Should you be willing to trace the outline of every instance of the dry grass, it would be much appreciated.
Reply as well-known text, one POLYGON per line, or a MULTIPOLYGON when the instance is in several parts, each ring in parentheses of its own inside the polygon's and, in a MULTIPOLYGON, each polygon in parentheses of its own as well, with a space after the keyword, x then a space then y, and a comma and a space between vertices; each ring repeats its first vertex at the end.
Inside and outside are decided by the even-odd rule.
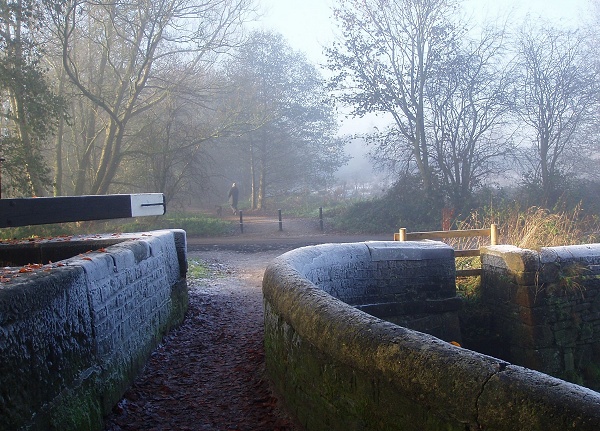
MULTIPOLYGON (((489 228, 492 223, 496 223, 498 230, 498 244, 508 244, 523 248, 537 250, 544 247, 600 242, 600 225, 598 218, 584 217, 580 208, 565 212, 553 213, 541 208, 533 207, 523 211, 514 209, 490 215, 475 211, 465 220, 456 223, 456 229, 480 229, 489 228)), ((481 237, 463 238, 449 239, 445 241, 456 249, 474 249, 489 245, 489 238, 481 237)), ((466 298, 476 298, 478 291, 479 277, 468 277, 457 280, 458 291, 466 298)), ((481 268, 481 262, 478 257, 456 258, 456 268, 460 269, 481 268)))
POLYGON ((578 207, 569 212, 552 213, 540 208, 531 208, 523 214, 514 213, 502 224, 506 225, 504 243, 513 244, 522 248, 537 249, 544 247, 590 243, 598 241, 598 235, 600 231, 597 220, 582 216, 581 209, 578 207))
MULTIPOLYGON (((547 210, 536 207, 532 207, 524 211, 520 211, 516 208, 502 213, 483 215, 475 210, 466 220, 457 223, 457 229, 476 229, 487 228, 494 222, 498 227, 498 243, 513 245, 521 248, 536 249, 544 247, 600 242, 600 224, 597 218, 583 216, 580 207, 575 208, 571 211, 552 213, 547 210)), ((489 244, 489 238, 464 238, 450 243, 456 248, 478 248, 489 244)))

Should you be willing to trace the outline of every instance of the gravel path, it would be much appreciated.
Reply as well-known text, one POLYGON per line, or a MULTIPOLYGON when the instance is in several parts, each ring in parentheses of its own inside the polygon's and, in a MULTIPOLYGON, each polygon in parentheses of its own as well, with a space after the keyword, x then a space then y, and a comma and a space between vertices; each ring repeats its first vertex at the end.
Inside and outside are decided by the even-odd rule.
POLYGON ((106 419, 105 431, 136 430, 182 430, 295 431, 301 429, 288 415, 272 390, 264 371, 262 285, 262 276, 269 261, 286 250, 247 253, 219 250, 189 252, 188 259, 207 263, 210 269, 209 277, 196 279, 188 277, 190 304, 184 323, 169 334, 151 356, 143 372, 106 419))

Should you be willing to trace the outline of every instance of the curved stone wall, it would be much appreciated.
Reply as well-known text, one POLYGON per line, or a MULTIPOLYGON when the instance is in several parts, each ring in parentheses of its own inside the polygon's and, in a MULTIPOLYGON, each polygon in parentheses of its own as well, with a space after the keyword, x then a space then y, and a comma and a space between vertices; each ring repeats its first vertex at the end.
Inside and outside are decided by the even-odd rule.
MULTIPOLYGON (((308 430, 458 430, 473 429, 508 430, 600 430, 600 395, 593 391, 453 345, 436 337, 388 322, 367 314, 346 302, 360 290, 368 296, 381 282, 405 292, 401 279, 409 290, 413 282, 421 282, 444 266, 452 251, 441 243, 421 242, 387 242, 383 243, 333 244, 298 249, 280 256, 266 270, 263 285, 265 308, 265 346, 268 372, 289 407, 308 430), (377 271, 383 261, 405 262, 393 271, 377 271), (343 280, 362 279, 359 289, 353 283, 339 282, 343 280), (374 285, 366 281, 374 275, 379 278, 374 285)), ((425 282, 421 289, 434 289, 430 283, 425 282)), ((404 297, 403 302, 410 304, 413 298, 404 297)))
MULTIPOLYGON (((62 255, 66 247, 77 256, 61 261, 39 265, 0 285, 0 419, 0 430, 98 430, 103 428, 103 417, 121 397, 166 331, 181 321, 187 308, 186 263, 186 240, 184 231, 173 230, 69 240, 65 245, 58 240, 22 246, 34 251, 44 249, 45 256, 62 255)), ((10 260, 20 265, 17 250, 20 246, 2 244, 0 252, 4 261, 10 260)))

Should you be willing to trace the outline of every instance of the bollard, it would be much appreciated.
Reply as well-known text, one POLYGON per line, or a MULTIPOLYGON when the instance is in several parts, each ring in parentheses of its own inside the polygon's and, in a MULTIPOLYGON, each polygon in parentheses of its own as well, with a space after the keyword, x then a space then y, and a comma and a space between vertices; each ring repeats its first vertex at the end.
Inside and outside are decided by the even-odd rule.
POLYGON ((399 231, 399 241, 406 241, 406 228, 401 228, 399 231))
POLYGON ((322 207, 319 207, 319 220, 320 230, 323 231, 323 211, 322 207))
POLYGON ((241 233, 244 233, 243 220, 243 215, 241 209, 239 212, 240 227, 241 233))
POLYGON ((282 213, 280 208, 278 211, 279 230, 280 231, 282 231, 282 213))

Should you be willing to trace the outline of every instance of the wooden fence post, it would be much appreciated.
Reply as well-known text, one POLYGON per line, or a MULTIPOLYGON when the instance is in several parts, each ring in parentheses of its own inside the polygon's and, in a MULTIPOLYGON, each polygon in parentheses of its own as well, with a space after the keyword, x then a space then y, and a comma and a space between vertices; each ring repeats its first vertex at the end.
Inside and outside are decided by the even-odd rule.
POLYGON ((282 231, 282 213, 281 209, 278 209, 278 217, 279 227, 279 231, 282 231))
POLYGON ((490 229, 490 245, 497 245, 498 237, 497 229, 497 225, 495 224, 491 224, 490 229))
POLYGON ((406 228, 400 228, 399 233, 399 241, 406 241, 406 228))
POLYGON ((323 208, 321 207, 319 207, 319 220, 320 230, 323 231, 323 208))

